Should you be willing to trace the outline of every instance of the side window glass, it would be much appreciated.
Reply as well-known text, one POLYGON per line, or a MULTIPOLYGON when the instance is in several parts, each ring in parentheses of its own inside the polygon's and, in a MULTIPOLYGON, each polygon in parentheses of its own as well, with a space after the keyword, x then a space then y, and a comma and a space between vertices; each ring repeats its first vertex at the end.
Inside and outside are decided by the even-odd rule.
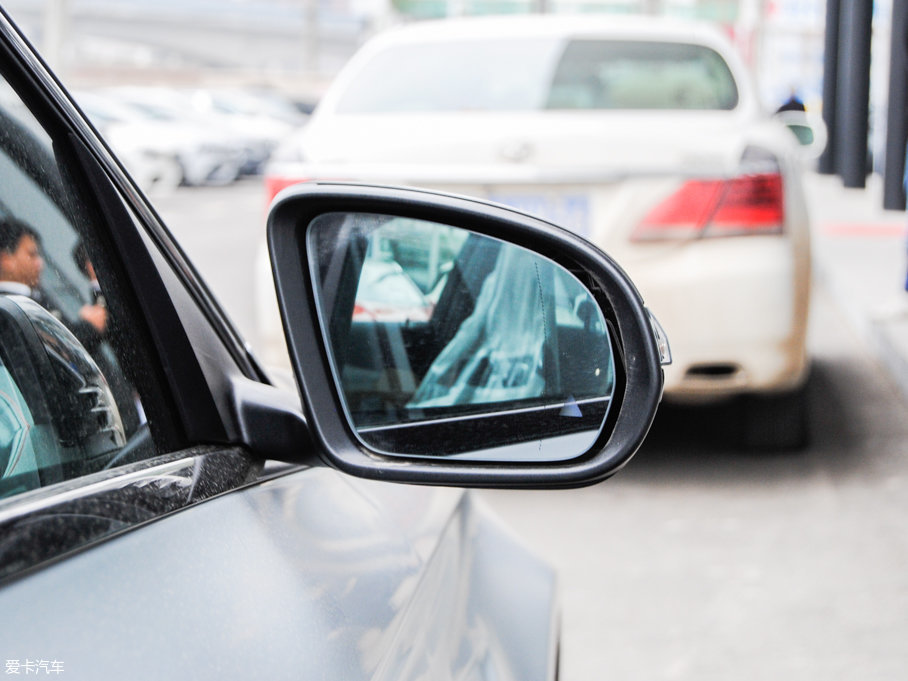
POLYGON ((107 300, 117 294, 114 282, 99 281, 92 262, 92 228, 79 208, 79 199, 63 179, 52 138, 8 83, 0 80, 0 499, 155 454, 137 391, 127 377, 111 342, 111 330, 117 322, 108 312, 107 300))

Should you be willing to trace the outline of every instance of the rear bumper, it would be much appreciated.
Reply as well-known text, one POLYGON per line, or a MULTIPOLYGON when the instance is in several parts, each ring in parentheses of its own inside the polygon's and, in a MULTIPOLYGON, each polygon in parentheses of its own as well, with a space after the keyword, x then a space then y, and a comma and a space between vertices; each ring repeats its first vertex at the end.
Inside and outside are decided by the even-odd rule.
POLYGON ((702 401, 745 393, 780 392, 802 385, 808 370, 806 346, 810 272, 808 252, 797 251, 787 237, 767 236, 693 241, 648 258, 639 257, 626 265, 649 307, 664 326, 672 348, 673 364, 665 368, 665 393, 668 399, 702 401))

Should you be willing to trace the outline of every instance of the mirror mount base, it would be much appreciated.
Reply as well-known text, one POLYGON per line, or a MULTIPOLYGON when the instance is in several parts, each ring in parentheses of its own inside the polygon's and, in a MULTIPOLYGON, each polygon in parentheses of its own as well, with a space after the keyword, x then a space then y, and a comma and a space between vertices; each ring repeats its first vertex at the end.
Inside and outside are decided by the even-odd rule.
POLYGON ((236 377, 231 380, 231 398, 234 414, 242 442, 257 458, 274 460, 298 464, 310 464, 316 462, 315 448, 309 426, 298 404, 298 397, 278 388, 242 377, 236 377))

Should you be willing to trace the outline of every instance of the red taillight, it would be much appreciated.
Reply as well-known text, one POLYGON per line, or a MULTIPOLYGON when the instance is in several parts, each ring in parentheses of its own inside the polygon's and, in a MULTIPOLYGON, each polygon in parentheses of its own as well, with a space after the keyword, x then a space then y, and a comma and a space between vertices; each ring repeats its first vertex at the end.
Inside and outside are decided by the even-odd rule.
POLYGON ((636 227, 632 239, 638 241, 781 233, 784 221, 784 195, 781 175, 776 173, 746 175, 724 180, 690 180, 685 182, 680 189, 650 211, 636 227))
POLYGON ((280 176, 273 176, 269 175, 265 177, 266 205, 270 204, 276 195, 282 190, 290 186, 307 181, 306 179, 280 176))

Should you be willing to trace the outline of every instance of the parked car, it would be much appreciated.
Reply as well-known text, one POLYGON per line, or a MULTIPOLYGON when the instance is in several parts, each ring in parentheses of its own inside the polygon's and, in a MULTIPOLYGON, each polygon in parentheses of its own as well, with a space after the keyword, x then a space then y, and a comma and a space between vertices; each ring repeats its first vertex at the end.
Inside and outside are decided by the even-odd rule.
POLYGON ((362 48, 328 90, 306 128, 276 151, 265 175, 270 194, 301 180, 327 178, 414 185, 490 199, 542 217, 593 241, 625 266, 672 338, 674 362, 666 371, 666 397, 675 401, 702 402, 745 395, 746 437, 755 446, 797 447, 807 439, 806 406, 802 398, 809 367, 806 344, 810 273, 809 225, 799 173, 799 149, 791 133, 761 109, 751 79, 726 38, 710 25, 655 18, 578 15, 477 18, 410 25, 386 32, 362 48))
POLYGON ((279 141, 293 132, 299 126, 268 114, 251 112, 247 108, 241 109, 238 104, 229 105, 226 94, 219 95, 213 91, 158 87, 129 86, 107 89, 109 95, 156 118, 183 125, 194 126, 206 129, 210 135, 218 135, 242 157, 240 169, 243 174, 256 174, 262 172, 265 163, 279 141))
POLYGON ((234 116, 245 123, 247 127, 259 130, 264 129, 272 140, 276 142, 295 129, 304 126, 309 117, 290 99, 274 91, 254 88, 202 88, 189 91, 194 110, 203 115, 212 112, 227 116, 234 116))
POLYGON ((618 471, 640 445, 658 405, 667 346, 632 283, 612 260, 580 238, 503 207, 437 193, 361 185, 313 184, 283 193, 269 214, 268 239, 298 389, 287 392, 273 385, 137 186, 4 12, 0 12, 0 274, 0 489, 0 635, 6 674, 54 674, 73 679, 260 678, 544 680, 558 676, 558 607, 554 572, 500 525, 463 487, 569 487, 599 482, 618 471), (369 249, 445 278, 429 319, 357 319, 353 309, 369 249), (107 310, 91 348, 77 338, 77 321, 88 300, 107 310), (435 244, 424 264, 411 249, 416 232, 435 244), (141 417, 130 424, 121 417, 130 404, 141 417), (126 403, 115 396, 116 385, 129 387, 126 403))
POLYGON ((83 110, 103 134, 138 184, 146 192, 168 191, 184 183, 184 163, 180 159, 180 153, 173 144, 168 130, 164 130, 155 122, 150 122, 136 111, 89 92, 77 92, 76 96, 83 110))
POLYGON ((105 93, 83 91, 76 94, 79 105, 99 129, 143 188, 147 190, 159 185, 167 187, 182 184, 193 186, 229 184, 238 178, 245 156, 227 136, 195 122, 182 121, 172 116, 137 107, 105 93))

